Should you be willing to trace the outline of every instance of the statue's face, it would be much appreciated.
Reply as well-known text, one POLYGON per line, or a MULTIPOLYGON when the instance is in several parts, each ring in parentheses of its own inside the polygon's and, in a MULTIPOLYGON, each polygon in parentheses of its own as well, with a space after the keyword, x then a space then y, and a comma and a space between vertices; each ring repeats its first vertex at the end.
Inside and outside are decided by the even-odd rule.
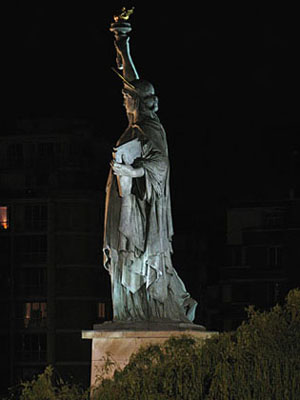
POLYGON ((126 112, 129 113, 133 113, 135 111, 136 107, 136 102, 135 100, 127 91, 123 90, 123 95, 124 103, 123 103, 126 109, 126 112))

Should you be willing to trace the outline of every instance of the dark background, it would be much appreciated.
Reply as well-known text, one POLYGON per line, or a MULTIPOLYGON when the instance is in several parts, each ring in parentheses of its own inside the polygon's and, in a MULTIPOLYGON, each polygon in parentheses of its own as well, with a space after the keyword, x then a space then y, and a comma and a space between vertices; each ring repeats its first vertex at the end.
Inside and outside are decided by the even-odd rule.
MULTIPOLYGON (((209 327, 215 329, 229 317, 234 321, 236 317, 226 300, 222 299, 223 290, 231 279, 244 277, 246 284, 257 277, 255 267, 247 277, 241 268, 226 270, 224 249, 226 240, 226 211, 231 205, 257 204, 262 207, 269 201, 279 205, 288 199, 292 187, 297 201, 286 206, 290 215, 290 236, 284 237, 287 253, 287 269, 297 271, 299 266, 298 235, 300 186, 299 181, 300 172, 299 63, 299 16, 295 7, 283 3, 268 5, 251 3, 233 6, 229 4, 185 2, 168 3, 160 2, 136 2, 136 10, 132 17, 131 52, 140 76, 154 84, 160 103, 159 116, 167 132, 171 165, 171 183, 173 219, 175 227, 174 248, 174 266, 192 294, 198 296, 198 321, 205 321, 206 310, 211 321, 209 327), (216 291, 211 304, 206 292, 207 287, 216 291)), ((37 134, 40 126, 33 121, 65 120, 69 122, 84 118, 94 127, 91 146, 99 155, 97 191, 102 187, 102 201, 112 148, 127 124, 121 92, 122 82, 110 69, 116 64, 113 36, 109 29, 113 14, 124 5, 131 6, 127 1, 88 1, 79 3, 53 0, 22 2, 2 8, 3 24, 2 44, 0 48, 2 72, 2 104, 1 135, 16 134, 19 119, 32 119, 37 134)), ((294 285, 294 271, 261 270, 267 284, 271 282, 275 289, 288 276, 290 285, 294 285)), ((254 280, 251 301, 265 297, 265 287, 257 285, 254 280)), ((236 287, 232 285, 233 301, 247 297, 244 286, 236 287)), ((81 184, 76 175, 76 185, 81 184)), ((263 241, 259 235, 258 246, 263 241)), ((52 307, 56 300, 51 297, 52 307)), ((280 228, 283 236, 287 232, 280 228)))
MULTIPOLYGON (((299 149, 299 117, 298 113, 299 71, 298 55, 299 27, 296 10, 289 5, 257 5, 251 4, 235 6, 214 4, 196 6, 191 1, 167 6, 164 2, 138 3, 132 19, 131 45, 132 53, 139 75, 154 84, 160 101, 159 116, 167 131, 172 169, 173 212, 176 226, 176 212, 187 207, 205 215, 209 210, 216 214, 233 200, 253 200, 285 198, 288 194, 292 172, 291 167, 299 149)), ((112 34, 109 30, 112 15, 124 5, 131 6, 129 2, 112 1, 108 2, 93 1, 76 3, 66 2, 32 2, 23 2, 5 12, 4 44, 2 48, 4 71, 4 130, 17 117, 88 117, 95 125, 100 135, 113 145, 126 125, 126 118, 122 106, 121 83, 111 70, 115 60, 112 34)))

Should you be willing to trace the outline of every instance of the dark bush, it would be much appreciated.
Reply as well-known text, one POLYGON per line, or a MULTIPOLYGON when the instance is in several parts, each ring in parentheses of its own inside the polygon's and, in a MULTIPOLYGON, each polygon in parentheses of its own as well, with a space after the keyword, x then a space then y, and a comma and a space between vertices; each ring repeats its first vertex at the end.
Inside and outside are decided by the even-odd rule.
MULTIPOLYGON (((141 349, 131 357, 129 364, 122 370, 116 370, 113 379, 104 379, 93 391, 92 400, 238 400, 300 400, 300 290, 293 290, 288 295, 284 306, 275 306, 270 312, 260 312, 249 306, 248 312, 249 318, 234 332, 221 334, 203 342, 189 336, 172 337, 162 345, 152 345, 141 349)), ((73 385, 56 378, 52 367, 47 367, 44 373, 31 381, 21 383, 17 391, 11 391, 10 400, 88 400, 90 390, 84 390, 77 385, 73 385)), ((107 366, 109 369, 110 363, 108 358, 107 366)))
POLYGON ((123 400, 139 399, 156 400, 251 400, 300 400, 300 290, 294 290, 289 293, 286 303, 283 307, 275 306, 270 312, 263 312, 255 311, 253 307, 248 308, 249 319, 245 322, 234 333, 223 333, 202 343, 192 337, 184 336, 169 339, 164 345, 153 345, 142 349, 136 354, 132 356, 129 363, 124 370, 116 372, 113 379, 103 381, 94 391, 94 400, 123 400))

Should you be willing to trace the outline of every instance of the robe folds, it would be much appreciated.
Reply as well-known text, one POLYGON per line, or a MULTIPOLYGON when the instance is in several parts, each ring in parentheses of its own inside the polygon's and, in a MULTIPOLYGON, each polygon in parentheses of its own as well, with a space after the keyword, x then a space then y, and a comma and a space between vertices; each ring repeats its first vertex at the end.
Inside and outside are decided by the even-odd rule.
POLYGON ((119 321, 165 320, 189 322, 194 318, 194 311, 197 303, 191 298, 173 266, 171 261, 173 228, 171 210, 169 179, 170 175, 167 140, 165 132, 157 117, 153 118, 147 117, 129 126, 117 142, 118 146, 136 138, 141 142, 142 156, 134 161, 133 167, 142 167, 144 171, 144 176, 132 179, 131 193, 123 197, 119 197, 117 181, 111 170, 107 181, 106 194, 104 233, 104 267, 110 272, 114 320, 119 321))

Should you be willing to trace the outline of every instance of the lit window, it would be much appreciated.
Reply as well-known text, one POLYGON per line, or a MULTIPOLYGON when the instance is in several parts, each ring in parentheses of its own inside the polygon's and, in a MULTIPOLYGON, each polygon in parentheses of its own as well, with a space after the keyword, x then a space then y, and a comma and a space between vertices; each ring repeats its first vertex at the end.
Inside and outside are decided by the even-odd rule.
POLYGON ((103 319, 104 319, 106 315, 105 312, 105 303, 98 303, 98 318, 103 319))
POLYGON ((45 302, 39 303, 41 302, 30 302, 24 304, 24 326, 25 328, 32 327, 42 327, 46 325, 47 313, 47 305, 45 302))
POLYGON ((18 327, 27 329, 28 328, 45 328, 47 325, 47 302, 27 302, 25 303, 16 303, 16 320, 18 327))
POLYGON ((9 228, 8 211, 8 207, 6 206, 1 206, 0 209, 0 229, 5 230, 9 228))

